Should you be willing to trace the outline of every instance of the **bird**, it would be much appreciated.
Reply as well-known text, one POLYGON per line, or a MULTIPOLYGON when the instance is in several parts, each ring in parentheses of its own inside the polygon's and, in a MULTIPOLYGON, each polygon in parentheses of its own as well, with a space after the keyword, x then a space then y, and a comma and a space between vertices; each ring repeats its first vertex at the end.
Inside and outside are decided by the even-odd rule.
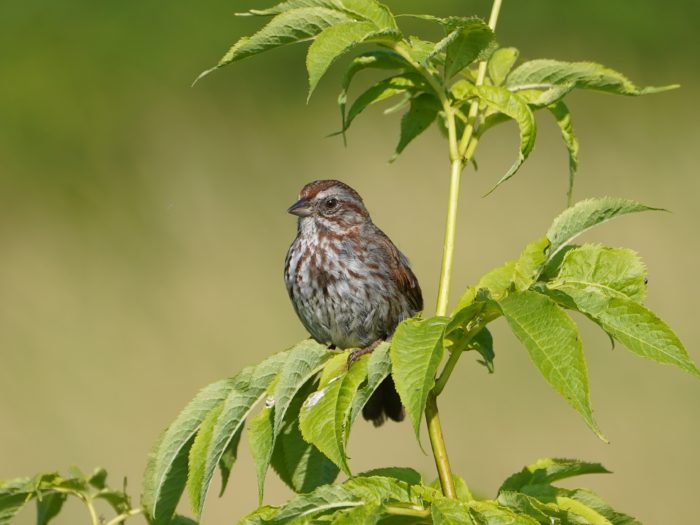
MULTIPOLYGON (((331 348, 354 349, 350 354, 349 365, 361 355, 373 351, 380 342, 389 340, 400 322, 417 314, 424 308, 421 289, 406 257, 382 230, 374 224, 359 193, 343 182, 336 180, 316 180, 305 185, 299 194, 298 199, 287 211, 297 217, 297 233, 287 253, 284 269, 284 279, 288 293, 297 315, 313 339, 331 348)), ((405 411, 390 374, 375 391, 363 408, 363 417, 379 427, 387 420, 403 421, 405 411)))

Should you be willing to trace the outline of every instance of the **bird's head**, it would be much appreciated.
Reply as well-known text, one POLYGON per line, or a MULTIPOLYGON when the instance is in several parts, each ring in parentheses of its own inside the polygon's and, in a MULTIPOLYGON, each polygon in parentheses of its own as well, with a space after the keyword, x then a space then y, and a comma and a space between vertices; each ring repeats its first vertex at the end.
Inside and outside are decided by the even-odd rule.
POLYGON ((349 186, 337 180, 318 180, 307 184, 302 189, 299 195, 299 199, 288 209, 288 213, 298 216, 300 227, 306 223, 312 224, 316 227, 337 232, 370 221, 370 217, 359 194, 349 186))

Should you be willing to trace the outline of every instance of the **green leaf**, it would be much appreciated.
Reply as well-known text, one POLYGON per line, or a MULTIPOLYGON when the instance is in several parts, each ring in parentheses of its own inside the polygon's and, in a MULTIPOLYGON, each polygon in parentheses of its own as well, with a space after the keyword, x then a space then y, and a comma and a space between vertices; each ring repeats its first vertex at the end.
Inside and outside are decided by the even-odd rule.
POLYGON ((528 244, 522 252, 519 258, 516 262, 513 272, 513 280, 516 290, 526 290, 537 279, 546 260, 548 251, 550 246, 550 240, 544 237, 528 244))
POLYGON ((445 78, 450 79, 459 72, 478 58, 483 51, 487 49, 492 42, 494 35, 489 26, 481 19, 474 17, 469 18, 463 17, 450 17, 442 20, 448 32, 446 37, 436 44, 428 59, 429 59, 445 51, 445 78))
POLYGON ((332 523, 334 525, 373 525, 379 522, 383 514, 380 505, 375 503, 372 503, 352 508, 336 513, 333 518, 332 523))
POLYGON ((321 368, 328 358, 335 354, 324 345, 309 339, 298 344, 291 349, 285 365, 276 379, 272 392, 267 399, 267 405, 251 422, 249 430, 250 434, 249 440, 252 454, 256 465, 258 480, 259 499, 262 502, 266 473, 272 457, 277 437, 281 431, 287 411, 298 392, 321 368))
POLYGON ((551 243, 548 260, 552 260, 557 253, 579 235, 599 224, 625 214, 652 210, 661 212, 661 209, 647 206, 632 200, 608 197, 583 200, 568 208, 555 219, 547 232, 547 237, 551 243))
POLYGON ((646 294, 646 282, 647 271, 645 265, 634 250, 622 248, 613 248, 600 245, 587 244, 566 252, 556 277, 550 285, 552 287, 571 286, 586 290, 595 289, 604 295, 614 297, 622 295, 638 302, 642 302, 646 294))
MULTIPOLYGON (((274 511, 268 508, 264 510, 264 522, 270 525, 288 523, 309 523, 314 517, 332 512, 334 516, 341 516, 344 510, 370 505, 379 505, 388 500, 409 503, 417 503, 418 499, 413 492, 410 485, 399 480, 378 476, 369 477, 359 476, 348 480, 341 485, 324 485, 307 494, 300 494, 289 501, 282 507, 274 511)), ((259 524, 263 520, 254 521, 249 518, 241 523, 259 524)))
POLYGON ((321 7, 305 7, 283 12, 274 17, 268 24, 252 36, 239 39, 220 60, 216 66, 203 72, 195 82, 216 69, 251 56, 285 45, 306 41, 316 36, 326 28, 340 23, 352 21, 350 16, 338 10, 321 7))
POLYGON ((245 368, 235 377, 235 384, 222 404, 221 413, 217 419, 209 439, 202 438, 201 454, 190 454, 190 475, 188 482, 192 507, 196 515, 200 516, 214 471, 229 445, 239 431, 247 417, 254 407, 264 396, 269 386, 283 367, 290 351, 289 350, 273 355, 258 365, 245 368))
POLYGON ((489 330, 485 327, 475 335, 469 345, 470 349, 476 350, 481 355, 482 360, 477 361, 481 364, 486 367, 490 374, 494 372, 494 366, 495 354, 493 348, 493 338, 489 330))
POLYGON ((488 69, 488 73, 494 85, 498 86, 502 85, 518 58, 519 54, 518 48, 510 47, 503 47, 495 50, 492 54, 487 63, 488 69))
POLYGON ((565 493, 569 498, 580 502, 593 509, 614 525, 641 525, 641 523, 634 518, 625 514, 616 511, 610 507, 611 506, 594 493, 585 489, 575 489, 573 490, 559 489, 565 493))
MULTIPOLYGON (((455 485, 455 489, 457 500, 464 502, 469 502, 475 499, 465 480, 459 476, 453 473, 453 478, 455 485)), ((441 488, 440 478, 436 478, 430 485, 430 487, 436 489, 440 494, 441 488)))
POLYGON ((97 468, 93 473, 87 480, 90 485, 95 488, 100 489, 104 489, 106 485, 107 471, 103 468, 97 468))
POLYGON ((420 485, 422 482, 422 477, 420 473, 414 469, 407 467, 385 467, 381 468, 378 468, 358 474, 354 477, 378 477, 390 478, 404 482, 410 485, 420 485))
POLYGON ((370 355, 367 361, 367 380, 360 386, 354 399, 350 417, 350 425, 354 422, 357 416, 361 413, 362 409, 374 392, 391 371, 391 361, 389 353, 390 344, 386 342, 381 342, 370 355))
POLYGON ((0 525, 10 525, 12 519, 22 508, 31 499, 35 496, 31 492, 5 493, 0 493, 0 525))
POLYGON ((226 398, 235 385, 235 377, 216 382, 204 388, 185 408, 168 428, 152 449, 144 476, 144 492, 142 498, 145 509, 156 524, 167 523, 171 518, 184 489, 187 479, 187 463, 189 450, 195 434, 203 420, 212 409, 226 398))
POLYGON ((339 472, 339 468, 313 445, 304 440, 299 429, 299 413, 303 403, 309 395, 316 390, 314 382, 310 381, 298 391, 288 409, 280 431, 276 436, 276 442, 271 460, 271 465, 280 478, 293 490, 298 493, 310 492, 322 485, 332 483, 336 478, 339 472))
POLYGON ((530 291, 512 292, 497 303, 514 333, 527 349, 533 362, 550 385, 561 394, 600 438, 604 439, 593 418, 590 405, 587 372, 580 337, 576 325, 558 305, 546 296, 530 291))
POLYGON ((479 290, 484 289, 488 290, 491 298, 497 300, 506 295, 512 284, 515 269, 516 261, 509 261, 502 266, 491 270, 481 277, 478 283, 474 286, 467 289, 467 290, 459 300, 453 311, 453 315, 467 307, 473 303, 479 290))
POLYGON ((567 206, 573 205, 573 189, 575 176, 578 166, 578 156, 579 146, 578 141, 573 129, 570 113, 567 106, 561 101, 548 106, 549 111, 552 113, 560 130, 562 138, 567 148, 569 159, 569 177, 567 195, 567 206))
POLYGON ((537 59, 522 64, 513 71, 507 78, 507 86, 512 87, 527 85, 549 85, 572 84, 575 88, 592 89, 618 94, 635 96, 665 91, 679 87, 675 85, 639 88, 623 75, 618 72, 593 62, 568 62, 546 59, 537 59))
POLYGON ((112 490, 105 488, 96 493, 94 497, 107 502, 118 515, 126 512, 131 509, 130 498, 122 491, 116 490, 112 490))
POLYGON ((333 62, 342 55, 361 43, 368 42, 391 42, 401 39, 401 34, 394 30, 379 30, 373 22, 364 22, 350 21, 328 27, 319 34, 309 48, 306 59, 306 64, 309 77, 309 87, 308 98, 310 98, 319 81, 333 62))
POLYGON ((391 161, 395 160, 406 147, 412 141, 429 127, 438 115, 441 108, 438 100, 432 95, 427 93, 423 93, 411 99, 409 110, 402 116, 400 139, 393 155, 391 161))
POLYGON ((492 501, 475 501, 470 503, 471 514, 475 522, 479 525, 538 525, 538 522, 533 518, 529 516, 515 513, 506 507, 503 507, 492 501))
POLYGON ((511 88, 511 91, 517 92, 518 96, 522 98, 531 108, 538 109, 547 107, 561 101, 564 97, 574 89, 574 84, 568 83, 569 84, 551 85, 546 84, 541 85, 537 88, 530 88, 526 86, 515 88, 511 88))
POLYGON ((420 425, 428 394, 435 384, 435 375, 444 353, 443 337, 449 318, 443 317, 434 317, 426 319, 411 318, 404 321, 397 328, 392 339, 390 354, 392 365, 392 373, 398 393, 412 423, 417 438, 420 444, 420 425))
POLYGON ((193 512, 198 514, 203 504, 201 500, 201 488, 204 480, 206 468, 206 460, 211 443, 215 427, 223 409, 223 401, 212 409, 203 420, 194 440, 189 452, 188 473, 187 487, 189 497, 193 512))
POLYGON ((527 103, 517 94, 499 86, 476 86, 464 80, 455 83, 451 89, 452 94, 459 100, 464 100, 478 96, 479 101, 494 110, 504 114, 517 122, 519 128, 520 142, 518 158, 507 172, 488 193, 493 192, 496 188, 515 174, 534 148, 536 136, 536 126, 533 114, 527 103))
POLYGON ((586 462, 574 459, 558 458, 543 458, 525 467, 519 472, 514 474, 507 478, 498 490, 499 494, 503 492, 513 491, 518 492, 528 485, 535 485, 550 484, 557 481, 568 478, 587 474, 610 473, 606 468, 599 463, 586 462))
POLYGON ((45 494, 42 495, 41 499, 36 499, 36 509, 37 513, 36 518, 36 525, 46 525, 59 514, 67 498, 67 494, 54 492, 45 494))
POLYGON ((681 341, 668 325, 647 308, 633 300, 621 295, 613 296, 601 292, 600 288, 569 284, 557 286, 555 290, 563 293, 572 301, 575 308, 586 315, 598 324, 609 334, 627 347, 632 352, 663 364, 671 364, 700 378, 700 372, 689 356, 681 341))
POLYGON ((266 474, 272 454, 273 448, 273 424, 274 412, 272 406, 268 406, 266 401, 266 406, 262 408, 259 414, 252 418, 248 427, 248 437, 249 445, 256 469, 258 484, 258 504, 261 505, 263 501, 265 480, 266 474))
POLYGON ((320 390, 310 395, 302 407, 299 417, 299 425, 303 436, 306 441, 313 444, 348 475, 351 475, 347 460, 345 449, 349 435, 350 415, 355 395, 361 383, 365 380, 367 373, 367 356, 363 356, 354 363, 347 372, 336 377, 320 390))
POLYGON ((596 525, 612 525, 612 523, 603 516, 593 509, 578 501, 564 496, 558 496, 556 499, 557 505, 562 509, 581 517, 585 519, 587 524, 596 525))
POLYGON ((266 16, 275 15, 297 9, 319 7, 341 11, 357 19, 372 21, 378 28, 394 29, 397 27, 393 16, 387 7, 375 0, 288 0, 268 9, 258 10, 250 10, 247 14, 259 16, 266 16))
POLYGON ((237 458, 238 452, 238 448, 242 434, 243 428, 241 428, 233 437, 223 454, 218 464, 221 475, 221 486, 219 496, 220 498, 222 496, 227 486, 231 470, 237 458))
POLYGON ((497 500, 498 504, 509 508, 520 514, 528 515, 543 524, 558 523, 568 523, 567 518, 566 513, 551 503, 547 504, 529 495, 518 492, 503 491, 499 493, 497 500))
POLYGON ((386 50, 376 50, 364 53, 353 58, 344 75, 341 85, 341 90, 338 98, 338 102, 341 113, 342 123, 342 129, 341 134, 345 132, 349 126, 346 122, 346 116, 347 94, 351 83, 357 73, 366 69, 381 69, 385 70, 394 69, 403 69, 410 66, 399 54, 392 51, 386 50))
POLYGON ((424 89, 425 81, 420 75, 412 73, 408 73, 395 76, 379 81, 358 96, 351 106, 346 117, 344 119, 344 127, 343 131, 347 130, 353 121, 364 109, 373 104, 401 93, 416 93, 424 89))
POLYGON ((431 505, 431 515, 434 525, 476 525, 469 513, 469 507, 462 502, 457 500, 441 497, 434 499, 431 505))

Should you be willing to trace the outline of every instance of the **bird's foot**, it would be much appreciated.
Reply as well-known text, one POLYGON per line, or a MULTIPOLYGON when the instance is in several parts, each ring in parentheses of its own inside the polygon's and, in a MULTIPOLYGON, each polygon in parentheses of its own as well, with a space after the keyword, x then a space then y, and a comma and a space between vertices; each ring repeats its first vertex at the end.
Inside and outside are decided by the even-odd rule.
POLYGON ((370 353, 374 351, 377 347, 384 340, 378 339, 365 348, 359 348, 354 350, 349 353, 347 361, 347 365, 348 369, 362 356, 370 353))

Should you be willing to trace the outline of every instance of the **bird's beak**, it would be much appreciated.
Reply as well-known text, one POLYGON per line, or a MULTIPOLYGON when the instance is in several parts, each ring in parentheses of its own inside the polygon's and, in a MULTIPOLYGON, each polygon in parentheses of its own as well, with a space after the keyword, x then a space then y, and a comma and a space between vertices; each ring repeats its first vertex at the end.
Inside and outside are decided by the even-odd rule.
POLYGON ((295 202, 292 206, 288 208, 287 212, 294 215, 301 217, 307 217, 311 215, 313 210, 311 204, 307 200, 302 198, 295 202))

